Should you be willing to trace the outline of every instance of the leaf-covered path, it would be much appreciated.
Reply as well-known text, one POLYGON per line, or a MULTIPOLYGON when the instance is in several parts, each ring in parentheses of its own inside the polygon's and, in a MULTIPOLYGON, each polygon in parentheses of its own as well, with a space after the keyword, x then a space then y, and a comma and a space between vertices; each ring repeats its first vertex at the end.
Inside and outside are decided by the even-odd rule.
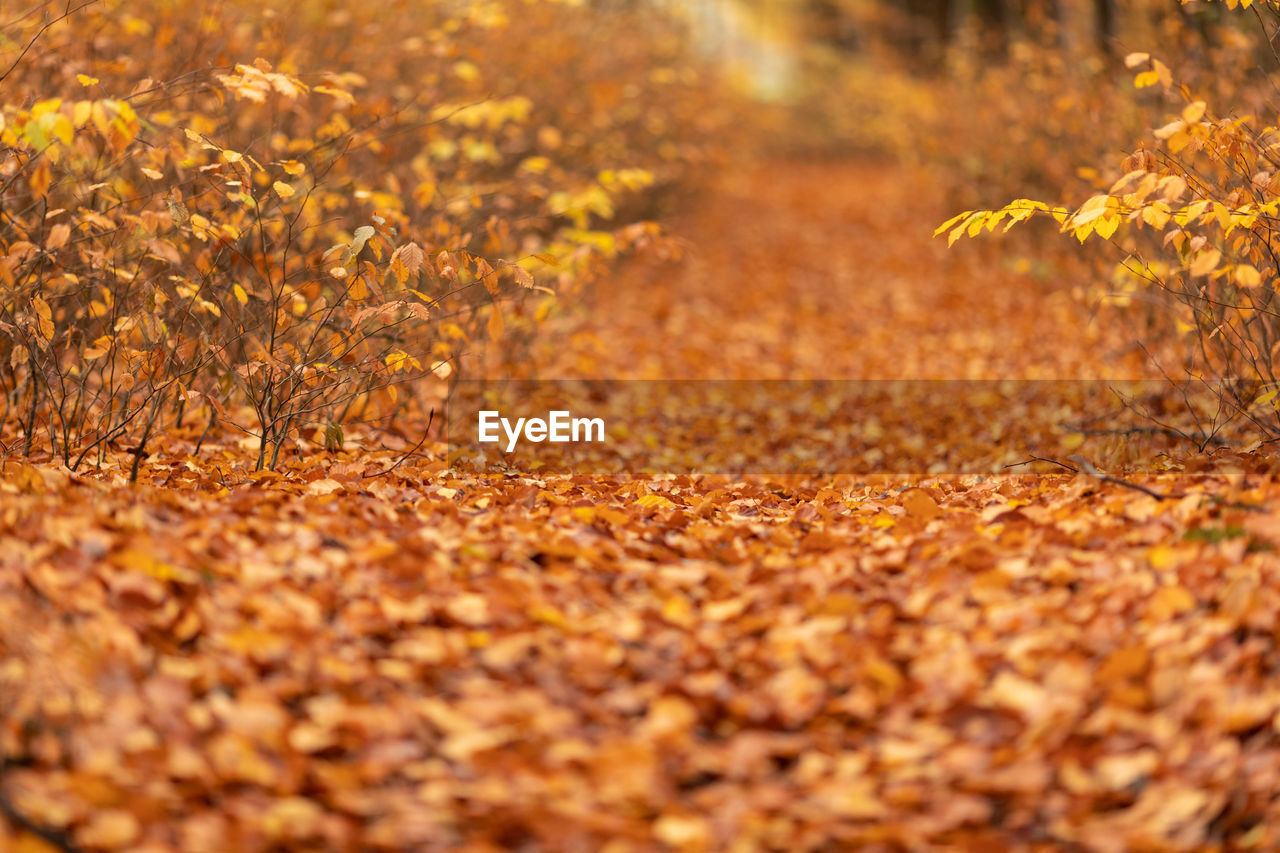
MULTIPOLYGON (((10 461, 0 482, 0 735, 5 849, 41 849, 19 819, 65 849, 612 850, 1274 849, 1280 842, 1280 693, 1275 690, 1279 523, 1271 474, 1245 456, 1221 473, 1143 480, 1177 497, 1165 500, 1082 475, 957 477, 903 481, 465 476, 416 458, 383 475, 395 454, 305 454, 264 475, 234 443, 189 456, 194 436, 173 436, 131 488, 124 468, 86 476, 10 461)), ((1133 364, 1122 340, 1109 341, 1072 299, 968 252, 949 255, 926 235, 946 213, 923 177, 902 169, 825 163, 755 166, 734 173, 674 226, 695 243, 685 267, 637 262, 598 292, 592 314, 565 327, 547 372, 615 377, 1063 378, 1106 375, 1133 364)))
POLYGON ((699 206, 680 213, 670 228, 690 241, 689 263, 677 268, 656 264, 631 266, 622 281, 602 289, 584 326, 598 338, 593 375, 612 377, 727 379, 1070 379, 1144 375, 1131 338, 1113 334, 1109 339, 1069 291, 1080 281, 1038 279, 1011 271, 998 254, 971 243, 947 252, 945 240, 929 238, 934 226, 952 214, 926 173, 883 163, 773 161, 730 168, 699 206))

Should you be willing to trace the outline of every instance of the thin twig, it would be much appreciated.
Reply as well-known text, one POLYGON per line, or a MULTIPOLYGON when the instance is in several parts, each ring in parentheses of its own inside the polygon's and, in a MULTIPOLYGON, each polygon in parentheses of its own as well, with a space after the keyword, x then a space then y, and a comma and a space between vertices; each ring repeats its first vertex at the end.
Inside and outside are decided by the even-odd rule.
POLYGON ((1008 465, 1002 467, 1006 469, 1027 465, 1034 461, 1038 461, 1045 462, 1059 466, 1075 473, 1078 473, 1078 469, 1054 459, 1036 456, 1031 456, 1026 460, 1008 465))
POLYGON ((430 434, 430 430, 435 418, 436 410, 432 408, 422 439, 410 450, 399 458, 394 464, 384 470, 370 474, 363 474, 361 479, 366 479, 383 476, 395 470, 408 459, 417 454, 417 452, 427 440, 430 434))
MULTIPOLYGON (((1164 435, 1168 437, 1198 443, 1196 438, 1172 427, 1160 426, 1140 426, 1117 428, 1091 428, 1064 422, 1059 425, 1064 428, 1073 430, 1087 436, 1127 436, 1143 434, 1152 435, 1164 435)), ((1209 435, 1205 440, 1212 444, 1226 446, 1233 444, 1230 440, 1214 435, 1209 435)), ((1150 418, 1148 414, 1138 413, 1142 417, 1150 418)))
POLYGON ((1067 458, 1080 465, 1082 470, 1087 474, 1103 482, 1117 485, 1144 493, 1158 500, 1176 499, 1186 496, 1182 494, 1162 493, 1140 484, 1101 473, 1096 467, 1081 455, 1077 454, 1067 458))
POLYGON ((69 2, 62 14, 44 24, 29 41, 18 56, 4 73, 0 75, 0 82, 4 81, 13 71, 43 34, 49 29, 61 21, 75 13, 97 2, 97 0, 89 0, 73 8, 69 2))

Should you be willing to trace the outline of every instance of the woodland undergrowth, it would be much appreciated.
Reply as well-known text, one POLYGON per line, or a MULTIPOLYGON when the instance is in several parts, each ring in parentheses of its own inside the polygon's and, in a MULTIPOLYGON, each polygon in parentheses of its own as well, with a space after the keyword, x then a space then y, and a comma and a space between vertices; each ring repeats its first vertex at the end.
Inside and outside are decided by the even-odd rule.
POLYGON ((354 424, 396 430, 407 417, 420 425, 456 376, 484 370, 487 345, 499 344, 507 369, 520 371, 522 353, 556 305, 566 305, 618 255, 662 241, 654 216, 714 161, 729 102, 706 69, 691 60, 681 27, 635 10, 589 10, 552 2, 295 4, 288 12, 240 0, 203 9, 157 0, 41 3, 0 23, 0 145, 0 364, 0 455, 55 460, 74 470, 124 452, 143 460, 151 437, 168 430, 240 436, 255 447, 258 467, 274 467, 286 446, 341 448, 354 424))

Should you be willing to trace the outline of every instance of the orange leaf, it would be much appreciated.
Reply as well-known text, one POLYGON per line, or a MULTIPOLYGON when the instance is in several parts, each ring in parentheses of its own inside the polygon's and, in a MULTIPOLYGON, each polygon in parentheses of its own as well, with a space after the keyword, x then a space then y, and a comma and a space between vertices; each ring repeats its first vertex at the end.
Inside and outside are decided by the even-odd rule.
POLYGON ((504 332, 504 323, 502 315, 498 305, 494 303, 491 308, 487 324, 487 332, 491 340, 495 342, 501 339, 504 332))

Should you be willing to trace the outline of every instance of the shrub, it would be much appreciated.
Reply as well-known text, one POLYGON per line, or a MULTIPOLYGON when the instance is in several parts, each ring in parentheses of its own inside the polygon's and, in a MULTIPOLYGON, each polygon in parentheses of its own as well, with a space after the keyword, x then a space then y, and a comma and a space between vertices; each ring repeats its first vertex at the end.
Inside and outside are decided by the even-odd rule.
POLYGON ((5 452, 51 453, 72 469, 121 447, 141 459, 155 431, 178 426, 239 430, 257 440, 259 466, 275 465, 287 440, 305 427, 317 442, 340 447, 344 422, 390 418, 407 405, 397 388, 407 379, 445 376, 478 363, 486 340, 517 354, 557 297, 574 291, 616 253, 654 238, 653 226, 614 224, 653 215, 660 194, 712 155, 709 140, 720 119, 713 87, 686 59, 684 39, 676 25, 648 19, 639 38, 633 12, 584 9, 553 2, 396 3, 296 3, 289 14, 243 0, 208 7, 156 0, 43 6, 0 32, 0 79, 12 99, 0 105, 0 354, 5 452))
POLYGON ((1190 435, 1206 447, 1233 418, 1242 418, 1265 439, 1280 436, 1280 360, 1280 325, 1276 311, 1277 241, 1280 236, 1280 166, 1273 152, 1280 135, 1274 107, 1268 105, 1269 85, 1257 64, 1263 55, 1276 59, 1266 47, 1280 26, 1280 4, 1226 0, 1228 8, 1250 8, 1252 20, 1228 21, 1209 43, 1190 36, 1173 42, 1177 60, 1134 51, 1123 60, 1141 97, 1151 97, 1178 110, 1153 131, 1150 149, 1145 144, 1114 167, 1099 163, 1095 173, 1109 177, 1100 190, 1074 209, 1021 198, 999 208, 965 211, 938 228, 950 241, 1010 226, 1045 213, 1083 244, 1093 236, 1117 246, 1122 259, 1111 279, 1111 291, 1119 302, 1149 295, 1162 309, 1150 314, 1149 344, 1162 369, 1183 389, 1190 435))

